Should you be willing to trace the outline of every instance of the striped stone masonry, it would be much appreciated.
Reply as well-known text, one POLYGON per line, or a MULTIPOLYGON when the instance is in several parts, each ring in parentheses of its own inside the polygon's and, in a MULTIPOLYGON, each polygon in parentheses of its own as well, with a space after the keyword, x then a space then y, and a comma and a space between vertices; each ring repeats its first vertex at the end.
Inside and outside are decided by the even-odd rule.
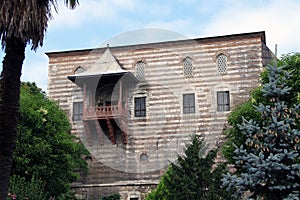
POLYGON ((56 101, 69 117, 72 128, 72 134, 77 135, 90 152, 93 158, 89 162, 90 169, 88 175, 73 185, 85 199, 103 195, 107 193, 120 193, 123 199, 144 199, 146 193, 157 184, 158 180, 165 170, 170 161, 174 161, 177 155, 182 153, 192 134, 202 134, 210 148, 216 146, 223 137, 222 132, 226 125, 226 117, 233 108, 244 101, 248 100, 251 90, 259 85, 260 74, 266 64, 273 60, 275 55, 266 47, 265 32, 254 32, 241 34, 185 40, 111 47, 46 53, 49 57, 48 92, 50 98, 56 101), (78 67, 87 73, 96 66, 98 61, 108 48, 123 70, 132 75, 133 79, 138 80, 131 86, 127 81, 116 78, 112 80, 99 78, 99 82, 95 81, 84 88, 78 82, 69 80, 67 76, 74 76, 78 67), (84 102, 82 110, 87 110, 87 102, 93 99, 95 106, 100 114, 94 120, 90 118, 74 121, 74 102, 84 102), (120 106, 124 120, 107 113, 112 109, 121 113, 120 106), (120 102, 114 107, 106 102, 106 108, 102 103, 103 99, 110 99, 109 103, 120 102), (114 87, 106 86, 107 82, 114 87))

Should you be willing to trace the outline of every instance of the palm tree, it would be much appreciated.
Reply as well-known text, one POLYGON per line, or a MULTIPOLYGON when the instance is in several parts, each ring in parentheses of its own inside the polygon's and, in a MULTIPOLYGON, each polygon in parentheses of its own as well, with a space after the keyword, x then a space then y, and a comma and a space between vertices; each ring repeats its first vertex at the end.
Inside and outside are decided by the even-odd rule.
MULTIPOLYGON (((0 0, 0 36, 2 44, 2 47, 5 51, 5 56, 3 62, 3 70, 0 77, 1 92, 0 103, 0 199, 6 199, 8 185, 12 163, 12 157, 15 146, 17 135, 17 127, 19 115, 20 76, 21 78, 22 67, 25 56, 25 48, 27 44, 30 44, 32 50, 36 50, 38 46, 42 46, 49 19, 51 19, 51 7, 57 12, 57 0, 0 0)), ((64 0, 64 2, 68 7, 73 9, 78 4, 78 0, 64 0)))

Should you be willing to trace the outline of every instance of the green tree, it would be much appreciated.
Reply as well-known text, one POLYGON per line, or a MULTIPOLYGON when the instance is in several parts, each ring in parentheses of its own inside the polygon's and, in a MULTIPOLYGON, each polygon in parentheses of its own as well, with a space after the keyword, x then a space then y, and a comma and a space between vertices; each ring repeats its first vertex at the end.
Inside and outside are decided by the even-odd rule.
POLYGON ((21 114, 18 129, 19 133, 14 154, 12 173, 24 178, 28 181, 34 177, 39 179, 45 183, 45 188, 50 196, 55 197, 67 192, 71 183, 75 181, 80 176, 74 171, 80 169, 87 169, 87 165, 82 156, 88 155, 88 152, 81 143, 75 142, 77 138, 70 134, 70 125, 67 117, 64 111, 62 111, 56 103, 48 99, 42 91, 33 83, 22 83, 20 99, 20 112, 21 114))
MULTIPOLYGON (((238 106, 229 114, 228 118, 228 122, 230 126, 225 130, 225 134, 227 138, 227 140, 223 146, 223 154, 229 163, 234 163, 233 156, 234 158, 234 150, 245 142, 245 137, 242 133, 238 126, 238 125, 242 123, 244 118, 248 120, 253 119, 262 126, 262 121, 261 114, 254 108, 260 104, 268 105, 272 104, 263 94, 261 85, 260 87, 256 88, 251 92, 250 99, 246 102, 238 106)), ((294 53, 285 55, 278 61, 277 66, 285 66, 285 70, 291 73, 289 78, 286 81, 286 83, 291 89, 287 95, 286 93, 282 99, 287 105, 291 106, 300 102, 300 53, 294 53)), ((261 80, 262 84, 268 83, 268 71, 264 70, 261 75, 261 80)), ((241 168, 237 170, 242 170, 241 168)), ((299 124, 298 119, 297 122, 299 124)))
POLYGON ((34 177, 32 177, 32 179, 28 181, 23 177, 22 177, 14 175, 10 178, 9 190, 8 188, 9 195, 8 199, 13 199, 10 197, 14 196, 18 199, 26 199, 26 198, 30 199, 47 200, 48 196, 44 186, 44 182, 34 177))
POLYGON ((180 200, 193 199, 197 200, 201 199, 206 200, 227 199, 230 195, 228 192, 221 188, 221 174, 225 172, 223 165, 215 166, 214 168, 214 161, 218 150, 210 150, 205 157, 206 146, 202 137, 198 135, 192 137, 192 144, 188 144, 185 151, 185 155, 181 156, 178 156, 176 163, 171 163, 166 173, 162 177, 157 188, 150 193, 147 197, 147 200, 165 199, 180 200))
POLYGON ((173 169, 169 168, 167 170, 162 177, 161 177, 159 182, 156 188, 154 189, 147 195, 146 200, 157 200, 155 199, 163 200, 167 200, 170 195, 169 191, 165 184, 165 179, 167 179, 167 178, 171 172, 171 170, 173 169))
POLYGON ((231 190, 234 190, 234 197, 240 199, 247 191, 249 194, 249 198, 257 199, 258 198, 278 200, 287 199, 299 199, 300 183, 300 165, 299 161, 300 145, 300 134, 295 118, 299 118, 300 106, 288 107, 284 100, 291 89, 287 84, 289 77, 289 73, 281 67, 276 67, 268 66, 268 82, 263 85, 262 91, 264 95, 269 101, 269 105, 261 104, 255 108, 262 115, 262 123, 258 123, 252 119, 248 120, 244 119, 243 123, 239 127, 241 131, 246 137, 245 143, 235 150, 235 167, 243 169, 242 173, 231 174, 227 173, 223 179, 224 186, 231 190))
POLYGON ((222 149, 223 156, 226 158, 228 163, 234 163, 234 151, 236 147, 242 145, 246 139, 246 136, 242 134, 240 130, 238 128, 238 124, 241 124, 243 121, 243 116, 245 116, 245 119, 249 120, 251 119, 255 119, 256 121, 260 121, 261 117, 259 113, 255 110, 254 105, 254 103, 250 100, 235 108, 228 116, 227 118, 228 122, 231 126, 226 129, 225 132, 227 139, 225 143, 223 144, 222 149))
POLYGON ((289 93, 290 94, 286 94, 284 100, 288 105, 293 105, 299 103, 300 103, 300 54, 299 52, 297 53, 292 53, 284 55, 279 61, 278 64, 280 66, 285 66, 285 70, 289 71, 291 74, 291 76, 286 80, 287 84, 291 89, 289 93))
MULTIPOLYGON (((0 199, 5 199, 7 194, 7 190, 12 163, 12 157, 17 136, 17 127, 19 114, 20 79, 22 71, 22 67, 25 56, 25 47, 29 42, 34 50, 43 44, 44 35, 50 18, 51 18, 51 7, 53 6, 56 11, 57 4, 57 0, 35 0, 27 1, 5 0, 0 0, 0 36, 5 53, 2 72, 0 78, 1 85, 0 124, 0 199)), ((73 8, 78 4, 78 0, 64 0, 65 4, 71 8, 73 8)))

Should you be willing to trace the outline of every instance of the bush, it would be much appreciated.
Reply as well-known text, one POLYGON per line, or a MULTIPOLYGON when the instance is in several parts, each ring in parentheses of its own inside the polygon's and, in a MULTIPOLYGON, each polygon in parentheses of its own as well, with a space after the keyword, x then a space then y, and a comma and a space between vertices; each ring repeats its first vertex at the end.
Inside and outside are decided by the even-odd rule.
POLYGON ((18 175, 13 175, 10 179, 9 188, 8 190, 10 198, 9 196, 7 199, 12 199, 13 194, 18 199, 25 199, 27 198, 31 200, 35 199, 42 200, 46 200, 47 198, 47 193, 45 190, 45 185, 42 180, 37 179, 33 176, 30 181, 26 181, 24 177, 16 176, 18 175))

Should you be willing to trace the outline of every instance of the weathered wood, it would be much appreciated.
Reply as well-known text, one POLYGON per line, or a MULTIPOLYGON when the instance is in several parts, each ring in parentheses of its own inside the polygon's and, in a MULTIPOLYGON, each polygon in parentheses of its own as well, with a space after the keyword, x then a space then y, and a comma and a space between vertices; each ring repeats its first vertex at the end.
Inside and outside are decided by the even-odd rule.
POLYGON ((114 144, 116 143, 115 138, 114 129, 110 121, 110 118, 106 118, 106 120, 108 128, 109 133, 109 137, 113 145, 114 144))
POLYGON ((89 125, 87 121, 84 121, 83 123, 86 134, 87 141, 89 146, 92 146, 93 144, 91 133, 90 125, 89 125))
POLYGON ((94 120, 94 122, 96 129, 99 140, 101 145, 105 144, 104 143, 104 137, 103 139, 104 134, 101 127, 100 126, 99 122, 97 121, 99 120, 94 120))

